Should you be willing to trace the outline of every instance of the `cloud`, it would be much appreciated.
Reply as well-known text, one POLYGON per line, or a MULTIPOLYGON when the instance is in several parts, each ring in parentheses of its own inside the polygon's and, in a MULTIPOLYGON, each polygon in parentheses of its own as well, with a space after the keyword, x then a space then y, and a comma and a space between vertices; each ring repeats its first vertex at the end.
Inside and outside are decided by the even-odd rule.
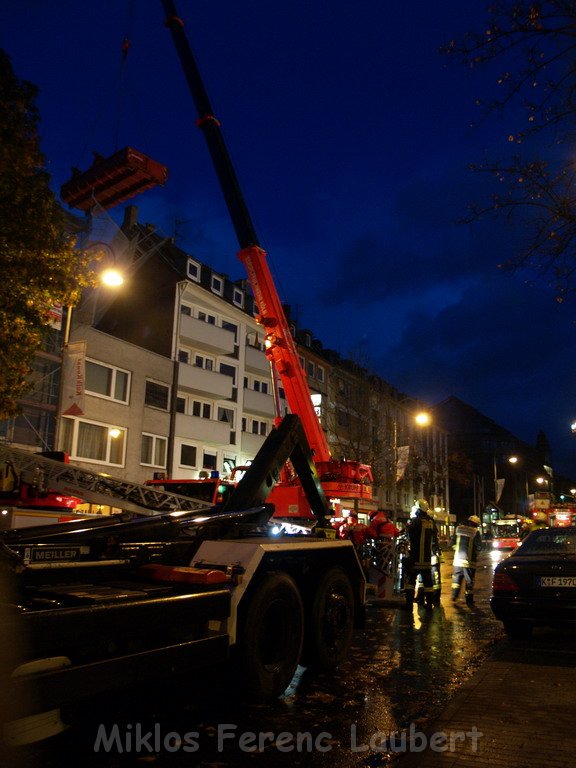
POLYGON ((459 302, 434 313, 427 311, 412 313, 398 344, 374 360, 379 374, 405 391, 434 404, 450 395, 458 396, 526 441, 533 443, 539 430, 543 429, 556 450, 558 460, 568 473, 570 444, 568 426, 576 411, 572 385, 562 350, 568 355, 573 348, 576 332, 572 310, 556 305, 541 287, 526 287, 513 276, 502 274, 499 280, 483 281, 465 290, 459 302))

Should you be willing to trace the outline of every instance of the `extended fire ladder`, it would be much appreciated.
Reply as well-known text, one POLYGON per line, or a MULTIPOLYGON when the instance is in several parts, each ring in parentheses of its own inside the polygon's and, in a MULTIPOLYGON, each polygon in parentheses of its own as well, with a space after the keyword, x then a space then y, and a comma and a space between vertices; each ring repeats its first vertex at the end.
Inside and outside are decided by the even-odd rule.
POLYGON ((209 506, 203 501, 180 495, 163 491, 152 486, 142 485, 116 478, 104 473, 93 472, 59 461, 25 451, 0 444, 0 463, 10 464, 21 481, 37 489, 39 495, 50 490, 55 490, 65 494, 81 498, 85 501, 95 504, 112 506, 141 515, 151 515, 176 511, 187 511, 206 510, 209 506))

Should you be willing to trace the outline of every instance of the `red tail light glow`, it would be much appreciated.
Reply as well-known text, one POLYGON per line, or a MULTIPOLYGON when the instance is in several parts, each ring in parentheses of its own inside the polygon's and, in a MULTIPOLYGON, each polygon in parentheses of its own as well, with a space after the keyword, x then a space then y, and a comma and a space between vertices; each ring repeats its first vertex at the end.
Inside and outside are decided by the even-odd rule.
POLYGON ((505 572, 496 572, 493 577, 492 587, 493 593, 500 592, 519 592, 519 587, 513 579, 505 572))

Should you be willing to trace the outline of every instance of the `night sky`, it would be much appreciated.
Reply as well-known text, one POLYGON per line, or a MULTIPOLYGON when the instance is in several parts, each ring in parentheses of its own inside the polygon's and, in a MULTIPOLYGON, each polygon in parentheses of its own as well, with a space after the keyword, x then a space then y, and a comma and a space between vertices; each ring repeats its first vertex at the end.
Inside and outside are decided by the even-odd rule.
MULTIPOLYGON (((466 30, 484 28, 485 2, 377 0, 234 0, 177 1, 262 245, 266 249, 281 298, 290 305, 300 327, 308 327, 327 347, 365 363, 397 388, 432 404, 454 394, 531 444, 543 428, 551 444, 555 470, 576 477, 576 443, 569 426, 576 417, 571 366, 575 331, 573 306, 557 304, 545 282, 497 269, 517 248, 518 230, 499 222, 462 225, 468 203, 491 193, 486 179, 468 170, 469 164, 505 151, 508 135, 518 127, 515 114, 482 118, 474 101, 491 93, 494 72, 471 71, 439 54, 440 46, 466 30)), ((66 0, 4 0, 0 9, 0 45, 10 55, 15 73, 40 87, 41 142, 56 193, 74 166, 85 170, 92 162, 92 150, 107 155, 128 144, 169 166, 169 183, 136 199, 142 221, 151 222, 197 258, 234 279, 245 276, 235 255, 238 248, 168 29, 160 0, 91 0, 85 4, 66 0), (124 37, 132 44, 123 67, 121 52, 124 37)))

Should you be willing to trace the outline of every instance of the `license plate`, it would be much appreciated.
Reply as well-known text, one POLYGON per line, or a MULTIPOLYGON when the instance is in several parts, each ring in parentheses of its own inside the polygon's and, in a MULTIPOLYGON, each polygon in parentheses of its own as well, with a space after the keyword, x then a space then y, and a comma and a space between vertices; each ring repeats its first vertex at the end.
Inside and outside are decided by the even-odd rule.
POLYGON ((540 578, 540 587, 559 587, 576 588, 576 576, 544 576, 540 578))

